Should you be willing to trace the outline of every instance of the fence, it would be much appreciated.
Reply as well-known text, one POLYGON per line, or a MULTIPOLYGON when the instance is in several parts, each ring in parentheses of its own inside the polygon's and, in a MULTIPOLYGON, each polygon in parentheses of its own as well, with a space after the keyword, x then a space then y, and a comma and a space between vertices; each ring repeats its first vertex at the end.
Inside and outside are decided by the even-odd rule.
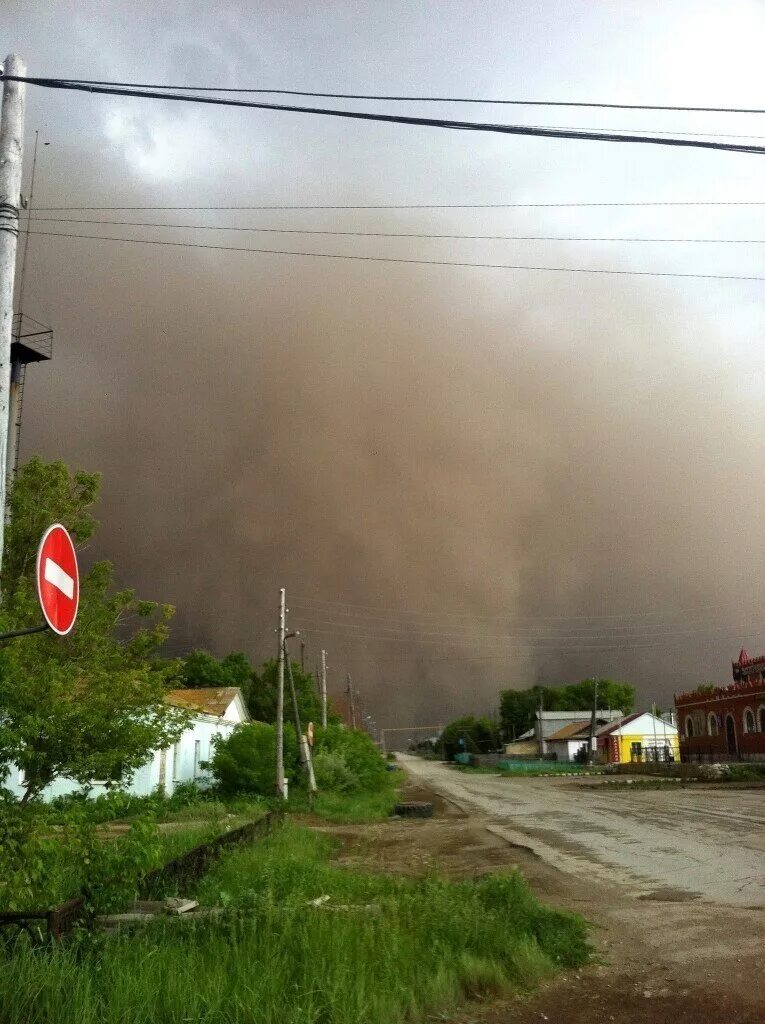
MULTIPOLYGON (((226 848, 268 835, 282 820, 282 812, 269 812, 261 818, 225 833, 208 842, 195 847, 145 875, 137 884, 139 894, 145 894, 167 883, 184 883, 202 877, 213 863, 226 848)), ((0 911, 0 941, 10 941, 26 933, 34 942, 60 938, 88 917, 88 901, 85 894, 66 901, 53 909, 21 911, 0 911)))

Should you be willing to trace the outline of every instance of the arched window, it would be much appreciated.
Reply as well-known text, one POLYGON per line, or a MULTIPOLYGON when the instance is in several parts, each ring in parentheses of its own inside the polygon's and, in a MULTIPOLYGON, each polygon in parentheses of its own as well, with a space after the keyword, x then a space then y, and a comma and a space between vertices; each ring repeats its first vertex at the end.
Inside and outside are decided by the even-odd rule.
POLYGON ((717 717, 714 713, 709 713, 708 718, 708 732, 710 736, 717 736, 719 732, 717 717))
POLYGON ((758 710, 759 726, 759 732, 765 732, 765 705, 761 705, 758 710))
POLYGON ((746 708, 743 717, 743 729, 745 733, 750 733, 756 731, 754 711, 750 708, 746 708))
POLYGON ((694 726, 692 717, 690 715, 686 717, 685 724, 685 733, 687 738, 692 738, 694 735, 694 726))

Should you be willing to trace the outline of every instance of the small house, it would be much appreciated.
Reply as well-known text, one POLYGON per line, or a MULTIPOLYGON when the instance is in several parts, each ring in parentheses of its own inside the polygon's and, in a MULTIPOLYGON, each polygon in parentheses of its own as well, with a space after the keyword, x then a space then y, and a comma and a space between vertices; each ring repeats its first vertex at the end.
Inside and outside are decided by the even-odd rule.
POLYGON ((680 760, 678 729, 664 718, 648 712, 630 714, 618 722, 603 726, 597 733, 597 741, 599 760, 608 763, 670 762, 680 760))
MULTIPOLYGON (((191 712, 191 721, 173 747, 155 751, 135 773, 125 790, 131 794, 143 796, 159 790, 170 797, 179 783, 194 782, 203 786, 209 783, 209 776, 201 765, 210 758, 216 737, 227 737, 238 725, 251 720, 240 689, 235 687, 224 688, 187 688, 170 691, 165 698, 170 704, 191 712)), ((47 800, 79 791, 83 788, 73 780, 59 777, 44 791, 42 799, 47 800)), ((18 768, 12 768, 1 784, 19 798, 24 794, 24 777, 18 768)), ((107 791, 106 782, 94 779, 91 785, 91 795, 95 797, 107 791)))

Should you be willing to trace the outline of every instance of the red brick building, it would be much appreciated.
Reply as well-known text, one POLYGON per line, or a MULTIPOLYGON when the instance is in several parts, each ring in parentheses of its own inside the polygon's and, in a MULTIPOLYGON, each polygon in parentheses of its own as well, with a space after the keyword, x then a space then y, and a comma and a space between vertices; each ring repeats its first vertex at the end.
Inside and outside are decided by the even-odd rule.
POLYGON ((765 760, 765 655, 751 658, 743 648, 736 662, 732 663, 733 684, 723 687, 706 688, 675 696, 679 732, 681 760, 686 761, 765 760))

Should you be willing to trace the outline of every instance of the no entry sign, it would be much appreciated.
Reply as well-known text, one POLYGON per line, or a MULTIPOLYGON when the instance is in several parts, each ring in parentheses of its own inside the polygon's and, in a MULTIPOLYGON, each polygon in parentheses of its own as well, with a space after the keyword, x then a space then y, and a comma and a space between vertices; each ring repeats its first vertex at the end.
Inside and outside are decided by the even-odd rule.
POLYGON ((63 636, 70 632, 76 620, 79 600, 79 577, 76 553, 71 537, 65 528, 58 523, 48 528, 43 536, 38 550, 36 575, 38 596, 45 619, 52 630, 63 636))

